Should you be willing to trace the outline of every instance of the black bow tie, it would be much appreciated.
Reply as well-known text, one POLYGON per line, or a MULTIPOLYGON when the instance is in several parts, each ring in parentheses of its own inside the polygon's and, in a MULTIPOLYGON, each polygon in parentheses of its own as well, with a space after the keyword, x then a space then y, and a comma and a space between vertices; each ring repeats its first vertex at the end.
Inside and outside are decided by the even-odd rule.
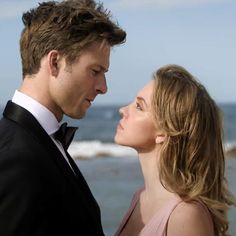
POLYGON ((63 123, 60 127, 56 132, 55 135, 54 133, 56 139, 60 141, 63 146, 65 150, 67 150, 69 146, 73 139, 75 133, 78 128, 76 127, 67 127, 67 123, 63 123))

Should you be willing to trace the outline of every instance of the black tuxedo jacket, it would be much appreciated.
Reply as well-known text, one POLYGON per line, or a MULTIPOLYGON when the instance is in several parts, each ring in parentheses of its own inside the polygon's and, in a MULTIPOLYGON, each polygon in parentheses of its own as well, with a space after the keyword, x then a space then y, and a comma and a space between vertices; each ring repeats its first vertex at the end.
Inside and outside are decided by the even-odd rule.
POLYGON ((0 236, 57 236, 61 235, 68 236, 99 236, 104 235, 101 224, 100 210, 87 184, 78 168, 75 175, 70 168, 59 150, 51 139, 33 116, 25 109, 9 101, 4 111, 3 116, 0 122, 0 236))

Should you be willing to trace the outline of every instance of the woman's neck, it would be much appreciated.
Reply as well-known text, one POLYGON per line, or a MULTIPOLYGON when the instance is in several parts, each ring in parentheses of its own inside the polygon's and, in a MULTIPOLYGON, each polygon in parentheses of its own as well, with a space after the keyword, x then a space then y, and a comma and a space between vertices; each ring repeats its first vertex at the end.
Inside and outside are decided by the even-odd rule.
POLYGON ((163 187, 159 178, 158 163, 159 157, 157 153, 158 152, 151 152, 149 153, 145 153, 139 154, 139 159, 144 179, 145 190, 144 191, 144 195, 151 199, 151 198, 160 199, 168 199, 174 196, 175 194, 170 192, 163 187))

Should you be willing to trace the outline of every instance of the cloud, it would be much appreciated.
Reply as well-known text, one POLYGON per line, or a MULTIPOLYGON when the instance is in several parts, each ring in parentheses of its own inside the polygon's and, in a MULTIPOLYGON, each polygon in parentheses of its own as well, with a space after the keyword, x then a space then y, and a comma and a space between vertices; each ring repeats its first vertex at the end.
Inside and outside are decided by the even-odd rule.
POLYGON ((234 2, 236 4, 236 0, 111 0, 109 1, 107 0, 107 5, 114 9, 116 8, 123 9, 135 10, 140 9, 167 8, 193 6, 197 6, 207 4, 217 4, 221 3, 225 4, 234 2))
POLYGON ((37 5, 38 1, 32 1, 20 0, 22 1, 17 0, 13 0, 9 1, 10 0, 6 1, 2 1, 1 3, 0 10, 0 19, 13 18, 17 17, 21 17, 22 13, 27 10, 37 5))

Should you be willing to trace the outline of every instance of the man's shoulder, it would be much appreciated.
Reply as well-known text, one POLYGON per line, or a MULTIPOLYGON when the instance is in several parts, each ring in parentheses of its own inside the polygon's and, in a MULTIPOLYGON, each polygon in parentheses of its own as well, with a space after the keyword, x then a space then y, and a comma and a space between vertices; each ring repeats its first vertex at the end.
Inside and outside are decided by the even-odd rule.
POLYGON ((12 157, 17 156, 19 157, 20 155, 24 156, 28 156, 33 155, 37 156, 44 148, 38 141, 35 137, 38 135, 33 135, 27 130, 19 124, 3 117, 0 121, 0 156, 12 155, 12 157))
POLYGON ((26 142, 26 138, 27 140, 28 138, 27 142, 33 140, 29 137, 28 137, 29 135, 25 128, 23 127, 19 124, 6 118, 2 118, 0 121, 0 138, 1 136, 0 142, 3 140, 10 139, 13 141, 15 141, 15 138, 18 138, 18 141, 21 142, 26 142))

